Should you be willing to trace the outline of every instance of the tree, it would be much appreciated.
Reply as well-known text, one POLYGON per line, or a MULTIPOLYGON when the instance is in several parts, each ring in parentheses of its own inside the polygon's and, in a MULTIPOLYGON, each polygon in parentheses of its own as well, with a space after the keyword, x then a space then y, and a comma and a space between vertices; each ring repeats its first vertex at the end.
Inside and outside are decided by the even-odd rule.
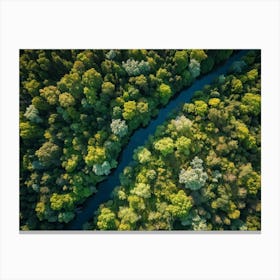
POLYGON ((76 58, 77 60, 82 62, 86 67, 86 68, 90 68, 94 61, 94 55, 92 50, 85 50, 83 51, 78 53, 76 58))
POLYGON ((43 99, 41 96, 35 96, 32 100, 32 106, 33 104, 35 108, 40 111, 44 111, 48 110, 50 106, 49 105, 46 101, 45 103, 44 97, 43 99))
POLYGON ((181 133, 181 134, 185 135, 190 133, 190 130, 192 125, 192 121, 187 118, 183 115, 179 116, 177 116, 173 121, 172 119, 171 123, 174 127, 176 131, 181 133))
POLYGON ((220 50, 216 51, 215 55, 215 59, 216 63, 220 63, 222 61, 227 59, 233 52, 233 50, 228 50, 224 49, 226 50, 220 50))
POLYGON ((29 140, 31 139, 40 138, 43 134, 43 130, 39 128, 35 125, 29 122, 25 122, 21 121, 20 124, 20 137, 23 139, 29 140))
POLYGON ((241 61, 237 61, 233 62, 232 66, 231 67, 231 71, 235 73, 241 73, 243 70, 247 65, 243 60, 239 60, 241 61))
POLYGON ((35 106, 31 104, 31 105, 28 106, 24 115, 27 119, 34 123, 41 123, 42 121, 42 119, 38 116, 39 112, 35 106))
POLYGON ((101 230, 113 230, 117 229, 117 223, 116 216, 109 208, 105 207, 104 206, 101 210, 101 212, 98 216, 97 227, 101 230))
POLYGON ((126 120, 132 120, 136 115, 137 114, 136 103, 135 101, 129 101, 124 103, 123 117, 126 120))
POLYGON ((106 57, 107 59, 112 60, 117 56, 117 51, 115 50, 111 50, 107 52, 106 57))
POLYGON ((60 94, 60 91, 56 88, 58 87, 53 86, 49 86, 39 90, 40 91, 40 95, 45 98, 50 105, 56 105, 58 103, 58 99, 60 94))
POLYGON ((164 156, 169 155, 167 154, 173 153, 174 149, 174 144, 172 138, 168 137, 165 137, 159 140, 154 143, 154 148, 159 151, 164 156))
POLYGON ((249 164, 244 164, 239 167, 240 171, 238 177, 237 184, 241 187, 245 187, 250 195, 256 195, 261 187, 261 178, 259 174, 253 170, 251 163, 247 163, 249 164))
POLYGON ((254 115, 254 116, 258 116, 260 114, 261 108, 261 96, 256 94, 248 93, 246 93, 242 98, 240 108, 242 112, 248 114, 248 113, 254 115))
POLYGON ((124 207, 120 207, 120 209, 118 213, 118 216, 121 220, 121 222, 119 226, 119 230, 131 230, 135 228, 135 225, 136 223, 140 218, 133 210, 132 208, 124 207))
POLYGON ((214 58, 212 56, 208 56, 207 58, 201 61, 201 65, 200 66, 202 75, 203 74, 204 74, 211 71, 213 68, 215 64, 214 58))
POLYGON ((186 170, 184 169, 181 170, 179 176, 179 182, 186 185, 184 186, 192 190, 197 190, 204 186, 208 178, 208 177, 207 173, 203 171, 202 162, 202 160, 197 157, 195 157, 191 163, 191 167, 186 170))
POLYGON ((140 182, 141 183, 137 183, 135 187, 130 191, 131 193, 143 198, 149 198, 151 197, 151 193, 150 186, 149 184, 145 184, 140 182))
POLYGON ((236 135, 238 139, 243 140, 247 139, 249 136, 249 131, 248 127, 244 123, 240 121, 236 121, 235 124, 236 131, 236 135))
POLYGON ((249 215, 246 219, 246 225, 245 230, 256 231, 256 230, 260 230, 261 228, 261 222, 260 217, 258 217, 255 215, 249 215))
POLYGON ((57 145, 51 142, 45 142, 35 153, 41 163, 45 166, 49 166, 58 162, 61 151, 60 147, 57 145))
POLYGON ((241 93, 243 89, 243 85, 241 81, 241 80, 238 79, 234 77, 231 82, 231 87, 232 93, 241 93))
POLYGON ((33 97, 37 95, 38 95, 40 86, 40 83, 34 79, 33 79, 29 81, 24 81, 23 84, 24 87, 31 96, 33 97))
POLYGON ((61 194, 53 193, 50 199, 51 207, 53 210, 57 210, 58 211, 62 209, 70 210, 73 209, 74 203, 73 197, 69 193, 65 194, 61 194))
POLYGON ((167 69, 163 68, 159 68, 156 73, 156 78, 157 78, 164 82, 167 82, 171 76, 171 75, 168 71, 167 69))
POLYGON ((194 49, 196 50, 192 50, 190 54, 190 58, 193 59, 194 59, 200 63, 207 58, 207 54, 203 51, 205 50, 198 49, 194 49))
POLYGON ((81 102, 83 107, 87 107, 88 103, 90 105, 96 105, 97 97, 96 90, 93 88, 84 87, 83 92, 85 94, 86 98, 86 101, 85 99, 81 100, 83 101, 81 102))
POLYGON ((74 154, 72 154, 70 158, 65 162, 62 165, 68 173, 70 173, 74 171, 78 164, 79 160, 79 156, 74 154))
POLYGON ((46 210, 46 206, 44 202, 40 201, 36 204, 36 205, 35 209, 36 213, 37 216, 40 221, 41 221, 45 218, 46 210))
POLYGON ((102 164, 106 159, 105 149, 102 147, 100 147, 88 146, 88 153, 85 157, 85 162, 88 166, 92 166, 95 164, 102 164))
POLYGON ((134 150, 134 154, 133 156, 134 160, 136 160, 140 162, 138 163, 144 164, 150 161, 151 159, 151 155, 152 155, 150 151, 146 148, 142 146, 138 147, 138 148, 134 150))
POLYGON ((85 87, 94 88, 95 90, 99 90, 101 86, 102 82, 102 77, 100 73, 98 72, 93 68, 91 68, 84 73, 82 77, 82 82, 85 87))
POLYGON ((189 70, 193 78, 195 78, 199 76, 200 74, 200 63, 195 59, 191 59, 189 65, 189 70))
POLYGON ((186 217, 188 214, 192 206, 192 200, 190 196, 189 198, 183 190, 180 190, 179 192, 170 196, 170 200, 171 204, 165 209, 169 212, 170 212, 173 218, 174 219, 178 218, 182 219, 186 217))
POLYGON ((83 62, 81 61, 75 61, 72 68, 72 72, 81 75, 85 72, 85 66, 83 62))
POLYGON ((102 87, 102 93, 106 95, 110 95, 109 96, 113 94, 115 90, 115 85, 113 83, 109 82, 103 82, 102 87))
POLYGON ((207 103, 201 100, 197 100, 194 102, 195 106, 195 113, 200 116, 203 117, 205 116, 208 109, 208 107, 207 103))
POLYGON ((131 77, 129 81, 133 81, 138 88, 142 90, 143 90, 144 93, 148 92, 149 84, 146 77, 142 74, 140 75, 132 78, 131 77))
POLYGON ((75 98, 79 98, 83 87, 81 81, 80 75, 76 72, 68 74, 67 74, 62 77, 62 78, 57 84, 58 89, 62 92, 68 92, 72 94, 75 98))
POLYGON ((69 93, 63 93, 59 95, 59 102, 62 107, 67 108, 71 106, 75 105, 75 100, 73 96, 69 93))
POLYGON ((175 143, 175 147, 177 148, 178 152, 187 156, 190 154, 191 139, 188 138, 184 136, 182 136, 178 138, 175 143))
POLYGON ((116 135, 120 137, 121 137, 125 136, 128 132, 128 126, 126 124, 125 120, 117 119, 113 119, 110 125, 112 132, 116 135))
POLYGON ((109 175, 111 168, 112 168, 109 162, 107 161, 105 161, 101 164, 94 164, 93 167, 93 171, 96 175, 101 176, 105 175, 109 175))
POLYGON ((258 77, 258 71, 257 69, 253 69, 249 71, 248 70, 246 77, 247 75, 248 80, 251 81, 255 81, 258 77))
POLYGON ((185 70, 188 64, 188 55, 186 50, 181 50, 183 51, 176 51, 173 59, 175 63, 176 67, 176 72, 179 73, 183 72, 184 68, 185 70))
POLYGON ((69 211, 65 212, 62 212, 58 214, 58 221, 61 223, 69 223, 75 216, 75 214, 73 212, 69 211))
POLYGON ((129 203, 129 207, 131 208, 136 212, 141 212, 141 211, 145 210, 145 203, 143 198, 139 196, 135 195, 129 195, 127 199, 129 203))
POLYGON ((140 62, 133 59, 129 59, 125 62, 122 62, 122 65, 125 70, 129 76, 137 76, 141 74, 148 74, 150 70, 150 66, 149 63, 143 60, 140 61, 140 62))
POLYGON ((210 98, 208 104, 213 107, 217 107, 219 105, 221 101, 219 98, 210 98))
POLYGON ((159 95, 161 104, 165 105, 167 104, 169 100, 172 95, 172 91, 169 85, 163 83, 159 86, 158 91, 159 95))

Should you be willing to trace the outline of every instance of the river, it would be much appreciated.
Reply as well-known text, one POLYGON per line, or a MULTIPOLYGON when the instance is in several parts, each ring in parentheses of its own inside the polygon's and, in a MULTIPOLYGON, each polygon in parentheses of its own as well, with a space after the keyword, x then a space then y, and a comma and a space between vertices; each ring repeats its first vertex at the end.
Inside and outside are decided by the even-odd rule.
POLYGON ((97 193, 87 199, 83 205, 82 211, 76 214, 76 216, 70 223, 65 226, 65 229, 70 230, 81 230, 84 223, 93 218, 94 212, 98 209, 99 205, 109 200, 112 192, 115 187, 120 185, 119 176, 127 165, 133 160, 133 151, 139 146, 143 146, 150 135, 154 134, 157 126, 165 122, 171 112, 183 104, 190 101, 191 98, 195 91, 200 90, 206 85, 211 83, 216 78, 220 75, 226 74, 233 62, 239 60, 248 50, 242 50, 231 56, 224 64, 197 80, 188 88, 176 94, 174 98, 170 101, 166 107, 160 109, 158 116, 154 119, 152 119, 148 126, 144 128, 140 128, 133 133, 127 145, 121 153, 118 166, 105 180, 99 183, 97 187, 98 191, 97 193))

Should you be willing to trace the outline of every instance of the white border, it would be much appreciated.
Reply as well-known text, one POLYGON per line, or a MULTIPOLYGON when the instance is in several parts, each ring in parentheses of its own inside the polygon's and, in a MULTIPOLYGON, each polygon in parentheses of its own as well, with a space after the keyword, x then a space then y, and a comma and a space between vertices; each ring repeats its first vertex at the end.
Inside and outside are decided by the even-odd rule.
POLYGON ((37 1, 1 1, 1 111, 1 151, 0 155, 1 165, 1 210, 0 279, 9 279, 167 279, 280 279, 279 235, 279 166, 279 49, 279 2, 266 0, 262 1, 130 1, 37 1), (262 48, 262 199, 262 234, 185 234, 176 235, 160 234, 97 234, 19 234, 18 229, 18 71, 18 52, 19 48, 262 48))

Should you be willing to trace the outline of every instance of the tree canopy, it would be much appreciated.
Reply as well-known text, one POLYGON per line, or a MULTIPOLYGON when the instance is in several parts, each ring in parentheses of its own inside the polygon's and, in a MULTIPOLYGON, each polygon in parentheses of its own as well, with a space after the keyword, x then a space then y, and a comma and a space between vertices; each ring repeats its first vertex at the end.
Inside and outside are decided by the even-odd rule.
MULTIPOLYGON (((100 182, 107 179, 118 164, 122 150, 126 146, 135 130, 148 125, 153 117, 183 89, 191 85, 195 80, 229 58, 233 50, 20 50, 20 124, 20 226, 22 230, 53 229, 62 229, 73 220, 87 198, 96 194, 100 182)), ((101 205, 91 221, 89 228, 104 230, 154 230, 189 229, 193 230, 226 229, 237 229, 254 230, 260 228, 260 117, 261 111, 260 80, 260 55, 258 51, 252 51, 232 67, 228 75, 222 75, 211 84, 196 92, 191 102, 183 105, 148 138, 145 145, 136 148, 131 165, 128 158, 127 167, 121 175, 121 184, 116 187, 111 200, 101 205)))

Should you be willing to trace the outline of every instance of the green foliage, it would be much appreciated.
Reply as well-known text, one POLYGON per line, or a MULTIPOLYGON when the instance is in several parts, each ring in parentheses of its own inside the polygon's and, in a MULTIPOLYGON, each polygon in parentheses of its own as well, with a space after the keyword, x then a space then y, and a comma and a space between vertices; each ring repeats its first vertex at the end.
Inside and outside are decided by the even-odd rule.
POLYGON ((151 195, 150 189, 150 185, 149 184, 139 183, 131 190, 131 194, 134 194, 140 197, 145 198, 149 198, 151 195))
POLYGON ((61 79, 57 84, 58 89, 62 92, 68 92, 72 94, 76 99, 77 96, 77 99, 80 95, 82 88, 81 80, 80 75, 76 72, 73 73, 64 75, 61 79))
POLYGON ((150 70, 150 66, 148 62, 141 60, 140 62, 133 59, 128 59, 126 62, 122 62, 122 65, 125 70, 129 76, 137 76, 141 74, 148 74, 150 70))
MULTIPOLYGON (((244 66, 238 74, 226 76, 220 76, 213 85, 207 86, 193 97, 193 101, 182 106, 182 110, 173 114, 167 122, 157 128, 155 135, 149 138, 145 146, 138 147, 134 152, 133 157, 135 161, 125 168, 120 177, 121 187, 116 188, 113 200, 105 204, 117 218, 118 230, 193 230, 197 231, 220 230, 260 230, 260 191, 261 187, 260 164, 260 109, 259 76, 254 80, 245 79, 244 75, 253 69, 244 66)), ((220 56, 214 52, 214 59, 219 61, 229 55, 230 51, 226 51, 220 56)), ((167 72, 161 70, 158 74, 160 80, 166 79, 167 72)), ((259 64, 255 64, 250 67, 256 67, 259 74, 259 64)), ((208 55, 202 62, 209 58, 208 55)))
POLYGON ((189 70, 193 78, 195 78, 199 76, 200 74, 200 62, 195 59, 190 59, 189 68, 189 70))
POLYGON ((252 195, 256 195, 260 189, 261 187, 261 179, 259 174, 252 169, 252 165, 250 163, 245 165, 240 166, 240 171, 237 182, 239 186, 242 186, 246 188, 248 193, 252 195))
POLYGON ((231 89, 233 93, 241 93, 243 88, 243 84, 242 84, 241 80, 240 80, 236 78, 234 78, 231 83, 231 87, 232 85, 231 89))
MULTIPOLYGON (((46 229, 61 229, 74 218, 78 205, 82 205, 87 198, 97 192, 99 182, 106 179, 112 169, 118 167, 117 159, 135 129, 149 124, 152 117, 156 117, 160 109, 178 92, 185 87, 190 86, 196 77, 207 72, 231 55, 232 50, 21 50, 20 55, 20 222, 21 230, 46 229)), ((134 151, 134 161, 121 176, 121 184, 114 192, 113 200, 100 207, 92 228, 106 230, 170 230, 174 229, 207 230, 236 229, 253 230, 260 229, 260 146, 261 140, 260 125, 261 103, 260 92, 260 55, 258 51, 250 51, 228 76, 221 75, 212 86, 207 86, 194 95, 193 101, 172 114, 169 121, 158 128, 156 134, 148 139, 147 143, 134 151), (197 175, 199 184, 191 183, 189 188, 185 188, 186 183, 179 183, 181 170, 186 171, 188 183, 197 175), (196 156, 204 161, 201 165, 191 162, 196 156)))
POLYGON ((181 50, 183 51, 176 51, 174 56, 174 60, 176 67, 177 73, 179 73, 183 71, 187 67, 188 63, 188 55, 186 50, 181 50))
POLYGON ((79 156, 74 154, 64 163, 66 164, 62 164, 62 165, 68 173, 70 173, 74 171, 78 164, 79 160, 79 156))
POLYGON ((175 130, 181 134, 185 135, 190 134, 192 123, 192 121, 187 118, 183 115, 177 117, 173 120, 171 120, 171 123, 175 130))
POLYGON ((113 83, 109 82, 103 82, 102 87, 102 93, 108 95, 110 95, 114 93, 115 89, 115 85, 113 83))
POLYGON ((217 107, 219 104, 221 100, 218 98, 213 98, 209 99, 209 100, 208 104, 213 107, 217 107))
POLYGON ((165 209, 168 211, 169 211, 174 219, 178 218, 182 219, 186 217, 188 214, 192 206, 192 201, 191 197, 186 196, 185 192, 182 190, 180 190, 177 194, 173 194, 170 196, 170 200, 171 204, 165 209))
POLYGON ((191 139, 188 138, 184 136, 179 137, 176 141, 175 146, 179 152, 180 153, 186 155, 187 157, 190 153, 191 139))
POLYGON ((255 81, 257 79, 258 75, 258 71, 257 69, 253 69, 247 72, 247 77, 249 81, 255 81))
POLYGON ((180 171, 179 178, 179 182, 183 184, 185 184, 185 188, 193 190, 197 190, 204 186, 208 178, 208 176, 206 172, 204 172, 202 164, 204 162, 196 156, 192 161, 191 164, 191 168, 190 166, 187 170, 183 169, 180 171))
POLYGON ((244 123, 240 121, 236 121, 235 123, 236 127, 236 134, 238 139, 243 140, 249 137, 249 130, 246 125, 245 123, 244 125, 244 123))
POLYGON ((232 64, 231 69, 231 71, 237 73, 241 73, 243 70, 247 65, 243 60, 239 60, 241 61, 236 61, 232 64))
POLYGON ((172 91, 169 85, 163 84, 161 84, 158 89, 159 96, 160 98, 160 102, 164 105, 166 105, 168 102, 172 94, 172 91))
POLYGON ((45 142, 35 153, 39 160, 44 166, 48 166, 53 164, 56 163, 59 158, 61 150, 59 146, 51 142, 45 142))
POLYGON ((28 140, 41 137, 42 133, 42 130, 37 127, 36 125, 32 124, 29 122, 25 122, 21 121, 20 126, 20 136, 23 140, 24 139, 28 140))
POLYGON ((75 216, 76 215, 72 212, 61 212, 63 213, 59 213, 58 217, 58 221, 61 223, 69 223, 75 216))
POLYGON ((105 149, 102 147, 100 147, 88 146, 88 152, 85 158, 85 163, 90 166, 94 166, 92 165, 96 163, 102 164, 106 159, 105 149))
POLYGON ((132 208, 125 207, 121 207, 119 213, 118 212, 118 216, 120 219, 120 224, 118 229, 121 230, 133 230, 135 227, 136 222, 138 221, 140 217, 134 212, 132 208))
POLYGON ((61 107, 67 108, 71 106, 75 105, 75 100, 73 96, 69 93, 63 93, 59 95, 59 102, 61 107))
POLYGON ((60 94, 60 91, 56 88, 58 87, 53 86, 49 86, 42 89, 40 89, 40 95, 45 98, 47 102, 51 105, 56 105, 58 103, 58 99, 60 94))
POLYGON ((167 154, 173 153, 174 149, 174 144, 172 138, 168 137, 166 137, 161 139, 156 142, 155 141, 154 148, 159 151, 164 156, 169 155, 167 154))
POLYGON ((195 113, 198 115, 203 117, 203 115, 204 117, 206 113, 208 108, 207 103, 203 102, 205 101, 203 101, 199 100, 194 102, 195 104, 195 113))
POLYGON ((159 68, 157 72, 156 73, 156 77, 162 81, 168 81, 171 75, 167 70, 168 69, 163 68, 159 68))
POLYGON ((41 123, 42 121, 42 119, 38 116, 39 112, 35 106, 31 104, 31 105, 28 106, 24 115, 27 119, 34 123, 41 123))
POLYGON ((113 119, 110 125, 112 132, 116 135, 120 137, 121 137, 125 136, 128 132, 128 126, 127 126, 125 121, 123 120, 117 119, 113 119))
POLYGON ((38 82, 34 79, 31 79, 33 80, 23 82, 23 85, 24 87, 31 96, 36 96, 38 94, 40 86, 40 83, 38 82))
POLYGON ((142 146, 141 146, 137 148, 134 152, 133 158, 138 161, 140 162, 138 163, 144 164, 150 161, 151 157, 151 152, 146 148, 142 146))
POLYGON ((104 208, 101 209, 101 212, 99 216, 98 215, 98 220, 97 225, 100 230, 114 230, 117 228, 116 217, 114 213, 109 209, 104 207, 104 208))
POLYGON ((49 109, 49 107, 48 103, 47 103, 43 100, 45 99, 40 96, 35 96, 32 100, 32 106, 33 104, 35 108, 40 111, 45 111, 49 109))
POLYGON ((82 77, 82 82, 85 87, 93 88, 97 90, 101 87, 102 82, 102 78, 101 74, 97 72, 94 68, 91 68, 84 73, 82 77))
POLYGON ((51 205, 50 205, 53 210, 70 209, 74 208, 73 207, 73 202, 74 204, 73 197, 72 198, 71 194, 61 194, 53 193, 50 199, 51 205))
POLYGON ((93 167, 93 171, 96 175, 100 176, 104 175, 108 175, 109 174, 112 167, 111 166, 109 162, 107 161, 105 161, 101 164, 94 164, 93 167))
POLYGON ((124 104, 123 118, 126 120, 131 120, 135 117, 137 113, 136 106, 136 102, 134 101, 129 101, 125 103, 124 104))
POLYGON ((203 51, 205 50, 194 49, 196 50, 192 50, 190 54, 190 58, 193 59, 194 59, 199 62, 201 62, 201 61, 206 59, 207 58, 207 54, 203 51))
POLYGON ((240 107, 241 111, 246 114, 251 114, 255 116, 257 116, 260 114, 261 108, 261 96, 256 94, 248 93, 246 93, 242 98, 241 100, 242 104, 240 107))

